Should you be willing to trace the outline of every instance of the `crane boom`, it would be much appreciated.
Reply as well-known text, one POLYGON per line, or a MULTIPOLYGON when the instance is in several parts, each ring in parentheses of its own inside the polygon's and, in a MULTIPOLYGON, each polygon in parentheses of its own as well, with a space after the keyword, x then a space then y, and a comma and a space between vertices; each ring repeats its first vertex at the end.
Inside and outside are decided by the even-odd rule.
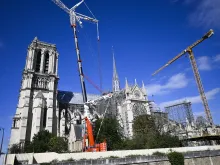
POLYGON ((79 17, 81 19, 88 21, 90 21, 94 23, 98 23, 98 20, 84 15, 79 13, 75 12, 78 18, 79 17))
POLYGON ((203 37, 195 42, 191 45, 189 46, 183 51, 167 63, 159 69, 152 74, 153 76, 168 66, 181 57, 186 53, 190 54, 189 55, 189 57, 193 71, 194 75, 198 88, 201 99, 205 110, 206 117, 211 125, 213 125, 213 121, 212 117, 205 94, 201 79, 199 73, 195 58, 194 59, 194 55, 192 49, 193 48, 206 39, 210 37, 214 34, 214 32, 211 28, 203 37))
POLYGON ((186 53, 187 53, 187 50, 190 49, 194 48, 196 46, 200 43, 204 41, 206 39, 210 37, 214 34, 214 32, 211 28, 203 37, 195 42, 191 45, 189 46, 179 54, 163 66, 152 74, 152 76, 153 76, 165 68, 169 65, 173 63, 175 61, 181 57, 186 53))
POLYGON ((52 0, 53 2, 67 13, 70 14, 70 12, 69 8, 68 8, 59 0, 52 0))

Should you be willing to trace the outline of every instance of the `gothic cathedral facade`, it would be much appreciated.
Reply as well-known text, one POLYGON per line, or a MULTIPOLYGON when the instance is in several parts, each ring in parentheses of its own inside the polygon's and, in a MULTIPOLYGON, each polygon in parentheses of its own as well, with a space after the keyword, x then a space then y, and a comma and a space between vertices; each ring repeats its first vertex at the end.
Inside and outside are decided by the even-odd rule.
MULTIPOLYGON (((9 145, 9 149, 14 144, 20 144, 22 147, 26 141, 32 141, 34 135, 43 130, 47 130, 57 136, 66 137, 68 138, 69 151, 81 151, 82 147, 81 143, 83 134, 81 119, 82 120, 84 113, 82 94, 80 93, 75 93, 68 91, 58 91, 58 57, 59 55, 56 48, 56 45, 47 43, 40 41, 36 37, 34 39, 28 48, 26 62, 23 72, 18 104, 13 120, 9 145)), ((113 54, 113 69, 112 92, 116 97, 112 98, 111 105, 109 108, 110 114, 116 116, 123 128, 124 135, 131 138, 133 134, 132 126, 134 118, 139 115, 146 114, 150 114, 151 112, 144 83, 139 87, 135 79, 134 85, 129 85, 126 78, 125 87, 121 90, 118 72, 117 74, 115 59, 113 54)), ((99 108, 94 110, 101 115, 104 114, 107 103, 103 102, 99 108)), ((87 94, 88 100, 94 100, 101 97, 99 95, 87 94)))
POLYGON ((57 130, 56 126, 57 124, 56 118, 57 106, 57 102, 56 97, 57 93, 58 75, 58 53, 54 44, 45 43, 40 41, 35 37, 35 38, 32 42, 28 48, 27 53, 26 63, 23 72, 22 77, 22 81, 20 89, 19 99, 15 115, 14 115, 9 145, 10 146, 13 144, 19 144, 23 145, 25 141, 31 141, 34 135, 40 131, 45 129, 52 133, 56 134, 57 130))

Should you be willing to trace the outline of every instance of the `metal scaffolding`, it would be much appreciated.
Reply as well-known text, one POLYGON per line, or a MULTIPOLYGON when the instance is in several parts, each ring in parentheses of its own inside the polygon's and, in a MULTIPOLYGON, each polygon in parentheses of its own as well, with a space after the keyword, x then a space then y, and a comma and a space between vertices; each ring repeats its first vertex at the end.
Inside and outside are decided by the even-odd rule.
POLYGON ((181 124, 184 124, 185 125, 188 119, 189 124, 190 123, 194 122, 194 118, 191 105, 191 102, 187 101, 183 101, 183 102, 175 104, 168 106, 165 107, 165 112, 169 113, 168 114, 168 117, 169 119, 181 124))

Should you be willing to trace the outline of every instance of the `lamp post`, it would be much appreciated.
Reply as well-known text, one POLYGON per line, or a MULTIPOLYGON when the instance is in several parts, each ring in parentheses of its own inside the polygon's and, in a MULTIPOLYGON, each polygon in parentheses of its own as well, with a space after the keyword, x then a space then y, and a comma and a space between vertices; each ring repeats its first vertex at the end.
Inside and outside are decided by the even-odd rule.
POLYGON ((0 132, 2 130, 3 131, 2 136, 1 144, 0 149, 0 157, 2 153, 3 140, 4 138, 4 128, 0 127, 0 132))

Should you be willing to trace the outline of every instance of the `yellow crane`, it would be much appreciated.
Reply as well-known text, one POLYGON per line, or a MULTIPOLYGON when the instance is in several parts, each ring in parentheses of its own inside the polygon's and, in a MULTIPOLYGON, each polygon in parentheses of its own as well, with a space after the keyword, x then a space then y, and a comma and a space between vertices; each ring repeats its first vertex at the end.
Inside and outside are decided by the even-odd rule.
POLYGON ((212 124, 213 126, 213 121, 212 117, 205 94, 201 79, 199 73, 195 58, 192 50, 193 48, 205 40, 211 37, 214 33, 214 32, 211 28, 203 37, 195 42, 191 45, 189 46, 179 54, 163 66, 152 74, 153 76, 175 61, 181 57, 185 54, 188 53, 190 61, 193 71, 198 88, 205 111, 206 117, 211 126, 212 124))

